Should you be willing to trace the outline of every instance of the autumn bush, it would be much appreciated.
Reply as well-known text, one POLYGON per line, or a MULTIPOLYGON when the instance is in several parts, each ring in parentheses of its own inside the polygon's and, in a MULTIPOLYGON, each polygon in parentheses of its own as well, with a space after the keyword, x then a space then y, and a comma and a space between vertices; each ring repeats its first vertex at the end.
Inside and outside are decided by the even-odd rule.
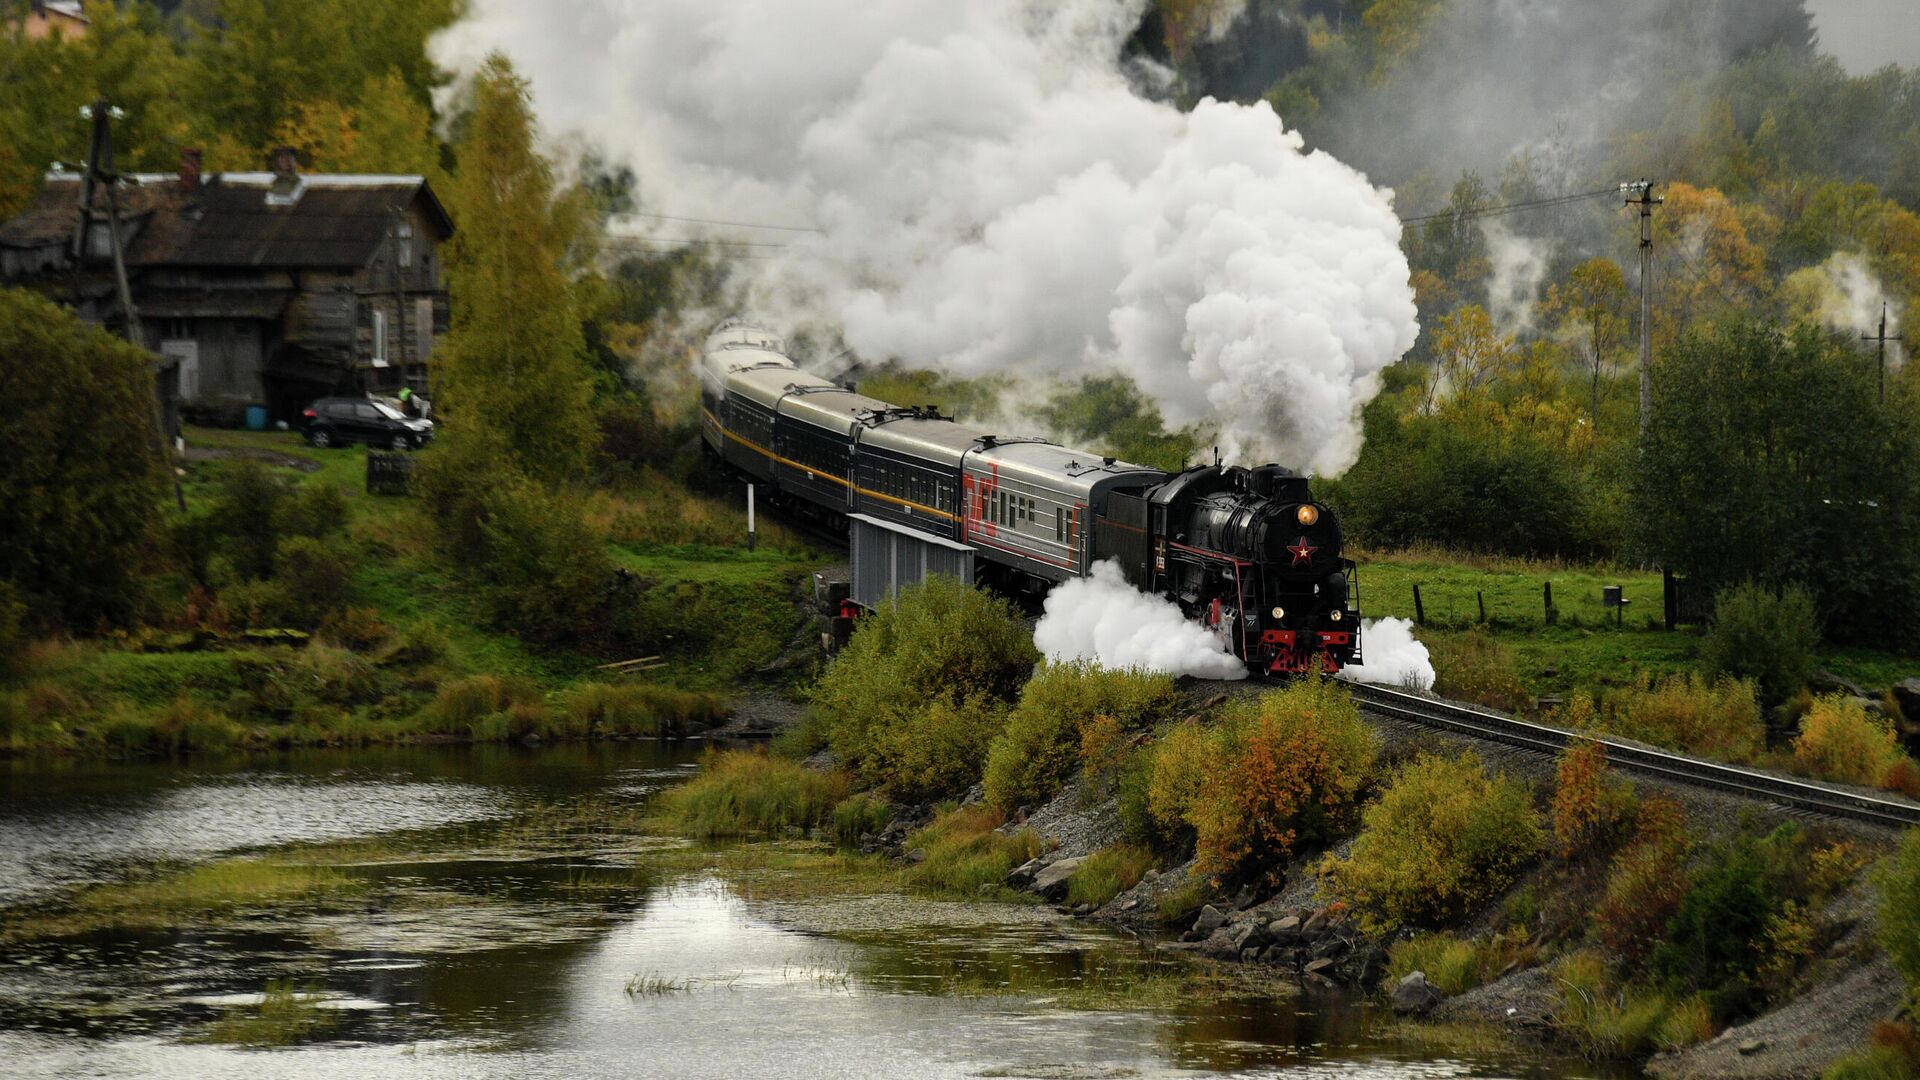
POLYGON ((1801 729, 1792 746, 1795 763, 1805 772, 1820 778, 1863 785, 1893 787, 1899 784, 1902 767, 1912 768, 1912 761, 1899 746, 1898 736, 1889 720, 1869 714, 1860 702, 1843 694, 1817 697, 1801 722, 1801 729))
POLYGON ((1670 676, 1651 685, 1609 697, 1600 724, 1611 733, 1679 751, 1736 762, 1750 761, 1765 748, 1765 729, 1752 681, 1723 678, 1711 681, 1690 674, 1670 676))
POLYGON ((1331 889, 1362 912, 1364 923, 1379 929, 1411 922, 1438 922, 1457 917, 1503 890, 1542 847, 1543 838, 1528 784, 1509 776, 1490 776, 1478 756, 1466 751, 1457 757, 1423 754, 1404 767, 1378 799, 1363 811, 1362 828, 1347 858, 1330 860, 1324 869, 1331 889))
POLYGON ((1171 727, 1151 750, 1144 790, 1122 781, 1123 820, 1138 813, 1128 803, 1141 800, 1152 838, 1167 848, 1192 837, 1196 857, 1195 874, 1218 880, 1272 874, 1301 842, 1324 840, 1350 809, 1378 753, 1378 743, 1342 685, 1313 677, 1253 701, 1244 699, 1225 706, 1212 724, 1185 722, 1171 727))
POLYGON ((1434 692, 1445 697, 1509 711, 1516 711, 1526 706, 1531 699, 1519 675, 1518 666, 1513 653, 1485 631, 1476 629, 1461 634, 1437 636, 1427 643, 1435 673, 1434 692))
POLYGON ((1080 762, 1080 752, 1091 725, 1127 731, 1141 730, 1170 715, 1177 702, 1172 677, 1143 671, 1108 669, 1081 663, 1052 663, 1041 666, 1024 686, 1003 730, 992 737, 984 770, 985 795, 991 803, 1006 808, 1043 802, 1061 789, 1080 762))
POLYGON ((1570 858, 1611 836, 1622 824, 1630 810, 1632 796, 1630 787, 1614 779, 1608 768, 1605 744, 1597 742, 1571 742, 1558 760, 1551 818, 1554 839, 1561 857, 1570 858))
POLYGON ((1604 892, 1593 913, 1594 933, 1607 948, 1631 966, 1646 958, 1658 944, 1668 922, 1685 895, 1688 842, 1686 817, 1680 805, 1659 796, 1642 800, 1636 810, 1633 839, 1612 859, 1604 892))
POLYGON ((812 706, 827 724, 829 746, 864 783, 885 787, 901 797, 933 797, 960 793, 981 777, 989 746, 1039 658, 1018 612, 1005 601, 950 578, 938 576, 906 590, 859 623, 851 639, 813 687, 812 706))

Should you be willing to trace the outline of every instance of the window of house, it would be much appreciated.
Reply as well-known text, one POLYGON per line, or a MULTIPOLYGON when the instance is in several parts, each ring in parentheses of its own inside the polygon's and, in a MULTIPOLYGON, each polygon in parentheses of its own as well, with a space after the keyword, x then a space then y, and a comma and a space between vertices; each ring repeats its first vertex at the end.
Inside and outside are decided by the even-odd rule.
POLYGON ((413 231, 410 223, 403 223, 398 226, 397 237, 397 255, 398 265, 402 268, 409 268, 412 264, 413 240, 413 231))
POLYGON ((372 346, 371 359, 375 365, 384 365, 387 360, 386 327, 386 316, 384 312, 376 310, 372 315, 372 346))
POLYGON ((161 338, 169 340, 185 340, 192 339, 194 335, 193 319, 188 318, 169 318, 161 320, 161 338))

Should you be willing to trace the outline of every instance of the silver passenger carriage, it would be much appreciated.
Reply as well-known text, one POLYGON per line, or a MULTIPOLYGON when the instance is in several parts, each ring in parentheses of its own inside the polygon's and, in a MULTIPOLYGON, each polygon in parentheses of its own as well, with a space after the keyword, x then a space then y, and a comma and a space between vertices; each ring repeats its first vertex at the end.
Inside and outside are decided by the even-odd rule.
POLYGON ((1162 472, 1037 440, 999 440, 987 437, 964 457, 963 482, 965 541, 979 548, 992 560, 1052 582, 1085 575, 1090 569, 1093 517, 1105 513, 1110 494, 1117 489, 1138 489, 1166 478, 1162 472))

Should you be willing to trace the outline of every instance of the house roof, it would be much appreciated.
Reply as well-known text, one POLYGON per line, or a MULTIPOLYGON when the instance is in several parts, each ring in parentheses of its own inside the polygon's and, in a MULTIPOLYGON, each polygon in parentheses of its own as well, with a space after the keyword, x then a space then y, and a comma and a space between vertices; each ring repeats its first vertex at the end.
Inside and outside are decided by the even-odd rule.
MULTIPOLYGON (((418 203, 446 236, 452 233, 452 223, 422 176, 303 174, 290 189, 271 173, 224 173, 205 176, 198 191, 190 193, 172 174, 139 175, 119 193, 122 218, 129 223, 128 262, 136 266, 301 268, 305 267, 356 268, 366 264, 386 238, 396 211, 418 203)), ((0 226, 0 247, 43 247, 70 239, 78 219, 80 176, 68 173, 50 174, 34 205, 0 226)), ((95 207, 104 212, 104 192, 95 192, 95 207)))

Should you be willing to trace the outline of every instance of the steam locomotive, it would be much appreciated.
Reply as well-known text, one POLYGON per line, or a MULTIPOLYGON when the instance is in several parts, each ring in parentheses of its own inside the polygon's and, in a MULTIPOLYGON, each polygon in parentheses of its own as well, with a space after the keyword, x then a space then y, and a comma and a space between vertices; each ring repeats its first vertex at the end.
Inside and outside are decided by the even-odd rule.
POLYGON ((1167 597, 1218 635, 1226 649, 1259 673, 1333 672, 1360 660, 1360 623, 1354 562, 1341 556, 1341 528, 1332 510, 1313 500, 1307 480, 1281 467, 1195 466, 1174 475, 1032 438, 995 435, 959 424, 930 406, 898 407, 799 370, 770 331, 740 320, 728 320, 707 339, 700 367, 703 444, 729 467, 799 510, 837 521, 855 513, 974 552, 975 580, 1012 594, 1038 595, 1111 559, 1136 588, 1167 597))

